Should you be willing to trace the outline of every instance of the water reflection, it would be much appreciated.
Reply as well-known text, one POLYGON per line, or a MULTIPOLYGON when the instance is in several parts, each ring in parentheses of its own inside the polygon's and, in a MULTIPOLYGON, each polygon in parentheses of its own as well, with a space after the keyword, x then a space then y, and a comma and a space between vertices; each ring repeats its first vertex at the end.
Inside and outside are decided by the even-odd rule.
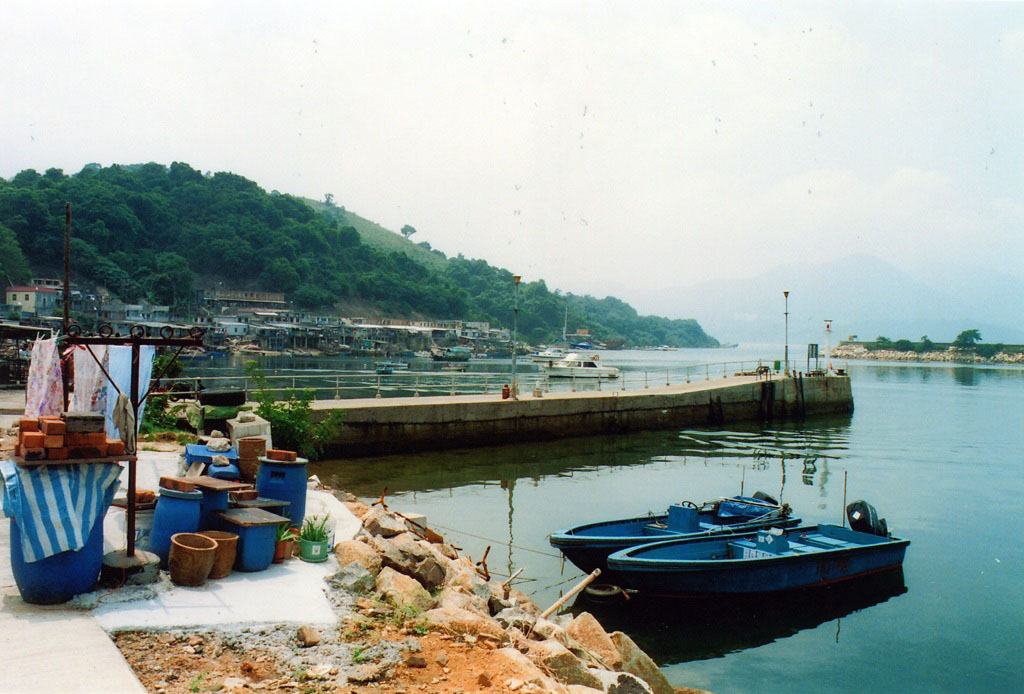
POLYGON ((590 611, 608 631, 619 630, 627 633, 662 667, 676 663, 724 656, 729 653, 770 643, 836 619, 835 641, 841 640, 840 618, 881 603, 907 592, 902 568, 894 570, 835 585, 777 595, 732 599, 650 600, 637 598, 612 604, 596 603, 583 597, 576 599, 572 612, 590 611))

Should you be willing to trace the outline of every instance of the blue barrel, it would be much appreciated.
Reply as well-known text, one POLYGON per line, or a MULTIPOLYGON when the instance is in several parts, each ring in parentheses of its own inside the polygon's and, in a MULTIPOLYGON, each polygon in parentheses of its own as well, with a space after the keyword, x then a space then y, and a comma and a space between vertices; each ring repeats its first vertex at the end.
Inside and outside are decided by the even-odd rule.
POLYGON ((301 527, 305 514, 307 485, 306 460, 302 459, 293 462, 273 460, 260 457, 260 465, 256 487, 260 497, 282 500, 290 503, 286 514, 291 520, 293 526, 301 527))
POLYGON ((269 567, 273 559, 276 536, 276 525, 261 525, 260 526, 242 527, 232 526, 231 531, 237 533, 239 537, 234 568, 239 571, 248 572, 261 571, 269 567))
POLYGON ((35 604, 56 604, 66 602, 76 595, 92 591, 97 583, 103 559, 103 521, 102 515, 94 523, 85 545, 79 550, 62 552, 34 562, 25 562, 23 553, 20 528, 15 520, 11 519, 10 530, 11 564, 16 584, 24 601, 35 604))
POLYGON ((223 529, 220 519, 217 515, 218 512, 228 510, 229 494, 228 490, 215 490, 203 488, 202 490, 201 513, 199 521, 199 530, 219 530, 223 529))
POLYGON ((198 491, 186 492, 161 488, 154 515, 152 528, 149 537, 149 550, 160 558, 161 568, 167 569, 172 535, 185 532, 193 533, 199 530, 201 503, 204 495, 198 491))

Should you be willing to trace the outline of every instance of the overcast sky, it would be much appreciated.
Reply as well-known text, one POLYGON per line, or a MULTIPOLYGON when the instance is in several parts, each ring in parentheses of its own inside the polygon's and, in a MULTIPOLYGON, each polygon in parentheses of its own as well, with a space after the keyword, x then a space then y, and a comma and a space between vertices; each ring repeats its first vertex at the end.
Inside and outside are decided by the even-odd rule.
POLYGON ((3 1, 0 13, 0 176, 55 166, 74 174, 86 163, 186 162, 203 171, 233 170, 269 189, 317 198, 330 191, 344 207, 395 230, 410 223, 437 249, 484 259, 565 291, 622 295, 751 274, 765 266, 868 252, 911 271, 967 263, 1019 276, 1024 243, 1024 4, 925 2, 401 2, 247 3, 213 2, 48 3, 3 1))

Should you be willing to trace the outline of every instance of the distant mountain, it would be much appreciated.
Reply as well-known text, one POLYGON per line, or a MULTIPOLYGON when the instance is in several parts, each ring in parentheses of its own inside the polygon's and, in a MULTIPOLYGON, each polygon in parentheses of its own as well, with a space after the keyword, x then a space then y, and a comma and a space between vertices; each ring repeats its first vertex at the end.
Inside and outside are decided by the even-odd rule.
POLYGON ((1024 317, 1020 299, 1024 294, 1024 281, 1009 277, 990 277, 979 271, 934 276, 924 281, 872 255, 858 254, 819 264, 796 264, 774 267, 752 278, 713 281, 642 295, 634 294, 629 297, 646 310, 669 316, 682 313, 697 320, 709 332, 728 342, 782 342, 784 338, 784 290, 789 290, 789 331, 791 344, 823 341, 824 319, 833 319, 833 339, 844 339, 852 334, 868 340, 882 335, 894 339, 905 338, 915 340, 926 334, 935 341, 951 341, 962 329, 979 328, 985 342, 1024 342, 1024 317))

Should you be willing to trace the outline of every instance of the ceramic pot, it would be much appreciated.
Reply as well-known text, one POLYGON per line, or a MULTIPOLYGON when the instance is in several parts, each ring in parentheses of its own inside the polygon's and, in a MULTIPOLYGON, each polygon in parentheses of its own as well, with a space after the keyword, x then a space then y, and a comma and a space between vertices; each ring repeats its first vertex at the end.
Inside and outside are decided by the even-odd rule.
POLYGON ((169 569, 172 582, 178 585, 189 586, 198 586, 203 584, 211 572, 216 557, 217 541, 209 537, 195 533, 179 533, 172 536, 169 557, 169 569))
POLYGON ((291 558, 295 542, 294 540, 289 540, 285 541, 276 541, 273 560, 273 563, 278 564, 282 563, 287 559, 291 558))
POLYGON ((235 561, 239 536, 232 532, 212 530, 205 530, 198 534, 211 538, 217 542, 214 562, 208 578, 213 579, 223 578, 230 574, 235 561))

